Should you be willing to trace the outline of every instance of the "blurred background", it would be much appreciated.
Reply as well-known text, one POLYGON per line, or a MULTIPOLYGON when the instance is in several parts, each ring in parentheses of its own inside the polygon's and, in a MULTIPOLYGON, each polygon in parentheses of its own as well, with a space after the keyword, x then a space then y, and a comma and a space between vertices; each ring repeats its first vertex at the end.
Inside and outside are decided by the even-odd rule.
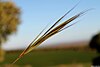
MULTIPOLYGON (((81 67, 90 67, 92 63, 92 59, 98 55, 98 52, 97 54, 95 49, 91 50, 90 43, 92 40, 94 35, 95 35, 99 34, 100 30, 100 24, 99 20, 100 14, 99 16, 100 11, 100 7, 99 0, 92 1, 90 0, 81 0, 80 2, 75 9, 70 12, 66 17, 62 19, 61 23, 65 21, 71 17, 77 14, 82 11, 92 8, 94 9, 90 11, 85 14, 85 15, 74 21, 72 23, 79 21, 78 23, 71 27, 59 33, 48 39, 30 53, 19 60, 15 65, 15 67, 58 67, 81 67)), ((49 25, 47 29, 46 30, 53 24, 62 16, 75 5, 80 1, 78 0, 52 0, 48 1, 44 0, 26 0, 28 1, 22 0, 0 0, 0 43, 0 67, 6 67, 12 63, 18 56, 32 41, 49 22, 49 25), (2 56, 3 54, 3 58, 2 56)), ((100 43, 100 35, 98 39, 100 43)))

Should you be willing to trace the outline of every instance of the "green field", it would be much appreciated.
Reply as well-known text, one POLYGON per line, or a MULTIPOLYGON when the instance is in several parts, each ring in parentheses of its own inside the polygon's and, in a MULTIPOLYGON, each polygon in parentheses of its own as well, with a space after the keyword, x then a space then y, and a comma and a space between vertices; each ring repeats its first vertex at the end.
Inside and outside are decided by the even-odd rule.
MULTIPOLYGON (((59 65, 63 65, 76 64, 80 64, 87 65, 87 67, 91 64, 91 62, 92 58, 96 56, 96 53, 95 52, 87 51, 81 51, 67 50, 46 50, 42 51, 38 50, 40 51, 34 51, 30 53, 27 55, 26 55, 17 62, 16 65, 20 65, 20 67, 22 67, 26 65, 29 65, 33 67, 57 67, 55 66, 59 67, 59 65)), ((21 52, 17 52, 15 53, 6 53, 6 58, 4 62, 2 63, 0 63, 0 67, 2 67, 3 64, 9 64, 13 62, 18 56, 21 52)))

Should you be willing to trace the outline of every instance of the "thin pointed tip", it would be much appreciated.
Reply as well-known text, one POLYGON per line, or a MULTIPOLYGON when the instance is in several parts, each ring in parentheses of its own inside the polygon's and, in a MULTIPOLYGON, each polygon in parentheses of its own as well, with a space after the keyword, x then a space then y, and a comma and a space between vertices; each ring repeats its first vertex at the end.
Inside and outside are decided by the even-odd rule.
POLYGON ((17 58, 12 64, 12 65, 16 63, 20 58, 17 58))
POLYGON ((12 65, 16 63, 24 54, 23 52, 20 56, 19 54, 19 56, 12 64, 12 65))

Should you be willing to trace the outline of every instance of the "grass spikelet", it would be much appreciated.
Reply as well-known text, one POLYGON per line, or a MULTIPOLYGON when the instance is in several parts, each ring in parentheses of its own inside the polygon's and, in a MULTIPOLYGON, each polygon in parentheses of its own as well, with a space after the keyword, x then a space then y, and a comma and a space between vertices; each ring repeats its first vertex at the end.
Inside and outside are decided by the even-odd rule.
POLYGON ((33 50, 33 49, 40 45, 39 45, 52 36, 66 29, 67 28, 77 23, 74 23, 66 27, 67 24, 69 24, 72 21, 80 17, 80 16, 84 15, 87 11, 91 10, 89 9, 89 10, 86 10, 79 13, 75 15, 64 22, 63 22, 61 24, 57 25, 60 22, 60 20, 62 20, 65 16, 75 8, 77 5, 74 6, 71 10, 68 11, 65 15, 62 16, 57 22, 54 23, 43 35, 41 35, 45 29, 47 28, 47 25, 29 45, 19 56, 12 64, 13 64, 18 61, 22 57, 26 54, 33 50), (57 25, 57 26, 56 25, 57 25))

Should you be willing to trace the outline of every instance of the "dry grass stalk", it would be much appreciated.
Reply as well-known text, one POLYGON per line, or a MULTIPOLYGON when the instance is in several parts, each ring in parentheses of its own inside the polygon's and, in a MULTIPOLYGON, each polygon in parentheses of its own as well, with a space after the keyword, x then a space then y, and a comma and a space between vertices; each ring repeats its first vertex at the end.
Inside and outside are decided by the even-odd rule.
POLYGON ((54 23, 43 35, 41 35, 47 26, 43 29, 40 33, 29 45, 20 55, 12 64, 16 63, 15 62, 26 54, 28 53, 38 46, 46 40, 52 36, 58 33, 71 26, 75 24, 75 23, 72 24, 66 27, 65 26, 72 21, 78 18, 83 15, 88 11, 91 9, 87 10, 86 10, 77 14, 64 22, 57 26, 56 26, 60 21, 61 20, 70 12, 78 5, 76 5, 70 10, 56 22, 55 21, 55 25, 54 23))

